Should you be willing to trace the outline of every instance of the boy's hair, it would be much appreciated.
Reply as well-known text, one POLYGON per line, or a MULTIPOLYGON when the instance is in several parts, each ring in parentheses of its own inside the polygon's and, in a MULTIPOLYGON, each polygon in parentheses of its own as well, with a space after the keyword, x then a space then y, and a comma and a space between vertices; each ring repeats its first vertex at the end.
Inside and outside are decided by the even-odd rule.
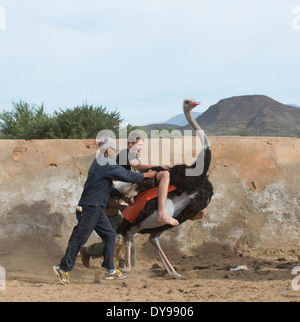
POLYGON ((140 132, 136 131, 132 131, 132 133, 131 131, 128 137, 128 143, 135 143, 140 140, 144 141, 144 138, 140 132))

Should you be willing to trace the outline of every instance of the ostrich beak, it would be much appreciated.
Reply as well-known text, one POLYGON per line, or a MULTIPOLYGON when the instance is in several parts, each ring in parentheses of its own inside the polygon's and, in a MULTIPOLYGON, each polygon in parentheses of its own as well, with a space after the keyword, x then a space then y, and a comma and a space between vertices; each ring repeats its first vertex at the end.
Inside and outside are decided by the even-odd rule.
POLYGON ((192 101, 194 102, 190 102, 189 106, 190 105, 193 107, 197 107, 195 106, 200 105, 200 102, 192 101))

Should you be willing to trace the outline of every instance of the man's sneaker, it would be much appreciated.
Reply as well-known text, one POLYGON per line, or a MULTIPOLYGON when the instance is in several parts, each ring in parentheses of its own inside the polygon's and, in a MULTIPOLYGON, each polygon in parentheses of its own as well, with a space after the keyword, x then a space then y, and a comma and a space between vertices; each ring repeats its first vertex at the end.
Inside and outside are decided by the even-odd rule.
POLYGON ((64 285, 70 284, 69 283, 69 277, 68 273, 63 270, 58 266, 53 266, 53 270, 56 276, 57 275, 59 278, 60 282, 64 285))
POLYGON ((105 275, 105 279, 109 280, 118 279, 124 279, 128 277, 128 274, 126 274, 122 272, 117 269, 111 272, 106 271, 105 275))

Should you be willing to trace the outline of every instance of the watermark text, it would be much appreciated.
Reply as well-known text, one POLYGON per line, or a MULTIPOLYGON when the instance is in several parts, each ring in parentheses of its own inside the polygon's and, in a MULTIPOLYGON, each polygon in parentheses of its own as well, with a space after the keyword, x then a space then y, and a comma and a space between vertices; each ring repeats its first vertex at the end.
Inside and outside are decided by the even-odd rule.
POLYGON ((292 29, 295 31, 299 31, 300 29, 300 6, 295 6, 292 10, 292 15, 294 15, 295 16, 292 21, 291 24, 292 29))
MULTIPOLYGON (((152 130, 150 135, 144 131, 139 129, 131 132, 127 136, 127 128, 119 128, 119 151, 123 149, 129 149, 133 155, 137 155, 144 160, 143 164, 159 165, 166 166, 187 164, 191 166, 186 168, 185 173, 186 176, 198 176, 202 174, 204 169, 204 161, 207 145, 207 138, 203 130, 197 130, 194 136, 191 130, 184 130, 183 134, 179 130, 174 130, 170 132, 166 130, 152 130), (127 143, 129 142, 136 143, 138 138, 139 143, 142 137, 142 144, 138 143, 128 148, 127 143), (131 135, 134 138, 130 139, 131 135)), ((102 138, 109 137, 116 141, 116 137, 113 131, 109 130, 102 130, 97 135, 96 142, 99 142, 102 138)), ((96 156, 98 163, 103 165, 112 161, 102 157, 99 149, 96 156)), ((119 165, 128 165, 127 154, 121 154, 118 161, 119 165)), ((104 144, 101 151, 105 151, 108 146, 104 144)))
POLYGON ((0 266, 0 291, 5 291, 6 289, 6 272, 4 268, 0 266))
POLYGON ((292 289, 295 291, 299 291, 300 289, 300 284, 298 284, 298 282, 300 279, 300 274, 297 273, 300 273, 300 266, 297 266, 293 268, 292 273, 293 275, 297 275, 292 281, 292 289))
POLYGON ((0 31, 5 31, 6 29, 6 11, 4 7, 0 6, 0 31))

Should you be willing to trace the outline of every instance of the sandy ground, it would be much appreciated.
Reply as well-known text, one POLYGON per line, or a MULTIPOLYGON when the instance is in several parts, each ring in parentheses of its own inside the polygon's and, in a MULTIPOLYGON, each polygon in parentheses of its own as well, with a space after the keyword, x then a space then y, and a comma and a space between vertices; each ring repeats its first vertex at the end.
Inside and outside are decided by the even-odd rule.
POLYGON ((171 262, 179 273, 185 276, 185 279, 175 280, 170 278, 152 247, 145 238, 140 238, 138 242, 137 263, 127 279, 120 281, 108 281, 103 279, 104 270, 99 268, 101 259, 92 260, 90 269, 84 268, 79 256, 74 269, 70 275, 70 284, 66 286, 60 284, 52 270, 52 266, 58 263, 61 256, 51 256, 38 252, 26 252, 0 255, 0 265, 6 269, 6 290, 0 290, 0 302, 11 301, 15 302, 24 301, 28 302, 39 301, 43 302, 64 301, 127 302, 224 302, 252 302, 256 301, 289 302, 300 302, 300 292, 292 289, 292 280, 297 276, 292 274, 292 269, 300 264, 299 259, 300 249, 294 250, 277 249, 265 251, 246 251, 242 253, 214 244, 204 245, 191 255, 183 255, 169 249, 165 251, 171 262), (248 269, 240 271, 229 271, 239 265, 246 265, 248 269), (100 276, 99 280, 95 283, 95 276, 100 276))

